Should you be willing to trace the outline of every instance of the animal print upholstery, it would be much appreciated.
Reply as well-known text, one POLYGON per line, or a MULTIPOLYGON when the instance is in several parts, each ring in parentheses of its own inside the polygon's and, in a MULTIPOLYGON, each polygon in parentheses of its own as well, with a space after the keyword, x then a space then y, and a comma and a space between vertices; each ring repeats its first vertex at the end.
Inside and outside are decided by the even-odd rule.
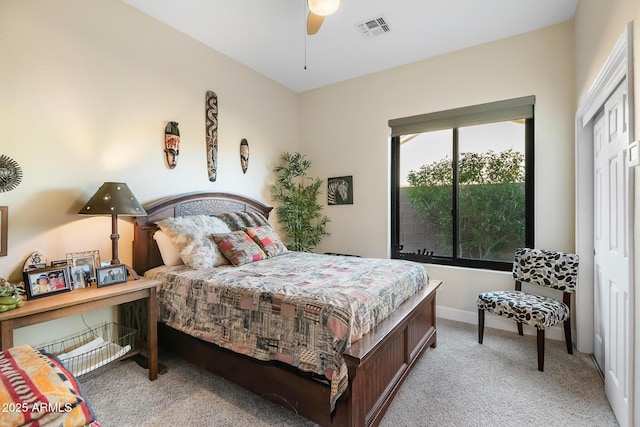
POLYGON ((513 269, 513 275, 514 279, 521 281, 552 288, 571 293, 575 291, 579 260, 578 255, 574 254, 538 249, 516 248, 513 269))
POLYGON ((537 327, 539 329, 544 329, 569 319, 569 307, 562 302, 549 298, 518 291, 495 291, 483 293, 479 295, 477 301, 479 309, 509 318, 521 323, 537 327))
MULTIPOLYGON (((477 299, 478 309, 510 318, 520 323, 531 325, 539 329, 545 329, 568 319, 570 311, 568 306, 561 301, 520 291, 493 291, 479 294, 477 299)), ((565 292, 574 292, 575 288, 578 269, 578 255, 537 249, 519 248, 515 253, 513 268, 513 276, 515 280, 561 290, 565 292)))

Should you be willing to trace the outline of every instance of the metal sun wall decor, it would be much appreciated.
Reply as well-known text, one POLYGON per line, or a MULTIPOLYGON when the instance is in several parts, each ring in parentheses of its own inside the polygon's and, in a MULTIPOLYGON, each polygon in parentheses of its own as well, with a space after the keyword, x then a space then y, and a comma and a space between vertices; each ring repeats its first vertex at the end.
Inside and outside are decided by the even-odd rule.
POLYGON ((208 173, 209 181, 215 182, 217 178, 217 163, 218 141, 218 102, 216 93, 212 91, 206 91, 206 98, 205 108, 206 112, 206 141, 208 173))
POLYGON ((344 176, 342 177, 338 177, 328 178, 327 183, 327 201, 328 205, 336 205, 353 204, 353 176, 344 176))
POLYGON ((18 186, 22 179, 22 169, 16 161, 5 155, 0 155, 0 192, 7 192, 12 190, 18 186))
POLYGON ((242 139, 240 145, 240 160, 243 173, 247 173, 246 172, 248 168, 249 160, 249 147, 248 142, 246 139, 242 139))
POLYGON ((176 167, 179 154, 180 142, 180 135, 177 122, 171 121, 166 125, 165 130, 165 150, 164 150, 168 167, 173 170, 176 167))

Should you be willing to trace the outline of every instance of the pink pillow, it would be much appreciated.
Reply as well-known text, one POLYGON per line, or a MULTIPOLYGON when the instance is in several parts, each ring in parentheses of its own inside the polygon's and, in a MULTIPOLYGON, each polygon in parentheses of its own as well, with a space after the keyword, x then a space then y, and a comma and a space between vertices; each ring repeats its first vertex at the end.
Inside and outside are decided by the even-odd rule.
POLYGON ((220 234, 213 234, 212 236, 219 249, 228 260, 235 266, 239 266, 248 263, 265 259, 267 256, 263 251, 251 238, 248 234, 241 230, 232 232, 220 234))
POLYGON ((276 231, 271 226, 267 225, 265 226, 261 226, 245 228, 245 232, 252 238, 254 242, 258 244, 268 257, 274 257, 288 252, 287 248, 280 238, 276 231))

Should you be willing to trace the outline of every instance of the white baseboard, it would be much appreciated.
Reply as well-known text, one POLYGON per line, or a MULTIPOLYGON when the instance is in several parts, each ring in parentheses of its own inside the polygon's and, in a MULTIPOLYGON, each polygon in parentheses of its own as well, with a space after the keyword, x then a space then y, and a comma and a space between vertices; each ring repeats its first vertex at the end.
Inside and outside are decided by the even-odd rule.
MULTIPOLYGON (((441 306, 437 306, 437 317, 477 325, 478 323, 478 316, 477 312, 470 312, 441 306)), ((517 333, 517 327, 515 321, 489 314, 485 314, 485 327, 511 331, 517 333)), ((545 338, 564 341, 564 332, 563 327, 557 325, 545 330, 545 338)), ((536 329, 530 326, 524 325, 523 330, 523 334, 536 336, 536 329)), ((572 331, 572 338, 575 338, 575 331, 572 331)))

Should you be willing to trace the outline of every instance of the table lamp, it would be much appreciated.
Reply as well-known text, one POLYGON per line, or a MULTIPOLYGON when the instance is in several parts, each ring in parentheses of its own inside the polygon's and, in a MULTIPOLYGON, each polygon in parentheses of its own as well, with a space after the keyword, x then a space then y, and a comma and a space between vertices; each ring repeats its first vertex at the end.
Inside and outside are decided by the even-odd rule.
MULTIPOLYGON (((119 239, 117 219, 118 215, 125 216, 143 216, 148 214, 146 212, 129 188, 126 183, 110 182, 105 182, 83 207, 78 213, 85 215, 111 215, 112 219, 112 232, 111 236, 112 244, 112 258, 110 262, 111 265, 120 264, 118 257, 118 239, 119 239)), ((138 274, 130 267, 126 266, 129 273, 135 279, 139 278, 138 274)))

